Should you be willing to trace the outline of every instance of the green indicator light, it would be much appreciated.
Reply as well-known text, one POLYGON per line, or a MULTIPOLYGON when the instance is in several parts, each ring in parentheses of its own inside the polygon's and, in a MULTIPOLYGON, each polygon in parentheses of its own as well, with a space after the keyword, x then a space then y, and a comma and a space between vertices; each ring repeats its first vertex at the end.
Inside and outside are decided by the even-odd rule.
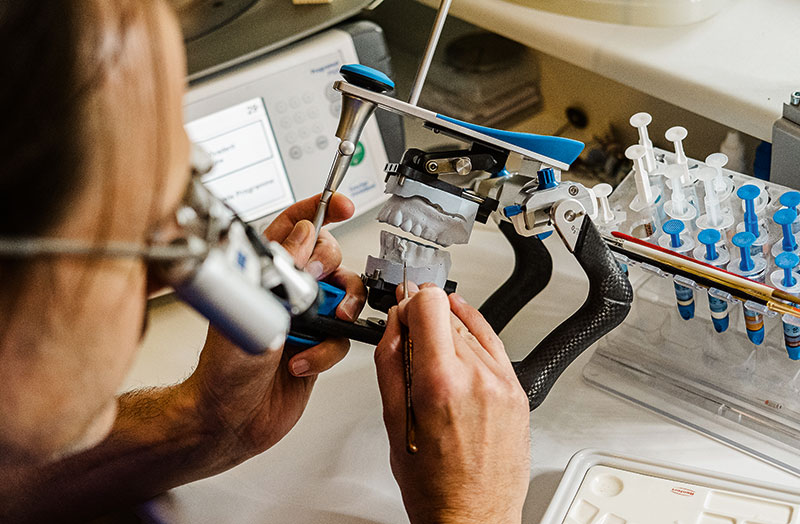
POLYGON ((355 166, 359 165, 363 160, 365 155, 365 151, 364 147, 361 142, 358 142, 354 153, 351 159, 350 165, 355 166))

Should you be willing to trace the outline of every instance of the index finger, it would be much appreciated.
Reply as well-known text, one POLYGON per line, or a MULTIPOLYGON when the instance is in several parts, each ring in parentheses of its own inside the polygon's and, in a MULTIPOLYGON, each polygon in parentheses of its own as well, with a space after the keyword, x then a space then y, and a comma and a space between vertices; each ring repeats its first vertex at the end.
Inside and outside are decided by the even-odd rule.
POLYGON ((452 336, 450 317, 450 303, 444 291, 437 287, 428 287, 421 289, 412 297, 402 302, 398 309, 400 320, 409 327, 409 336, 414 342, 414 352, 420 356, 420 362, 431 362, 455 356, 456 352, 452 336))
MULTIPOLYGON (((315 196, 299 201, 285 209, 266 229, 264 233, 269 240, 281 242, 288 236, 296 223, 302 220, 313 220, 321 195, 315 196)), ((328 205, 324 224, 346 220, 353 215, 355 208, 353 203, 345 196, 339 193, 334 193, 328 205)))

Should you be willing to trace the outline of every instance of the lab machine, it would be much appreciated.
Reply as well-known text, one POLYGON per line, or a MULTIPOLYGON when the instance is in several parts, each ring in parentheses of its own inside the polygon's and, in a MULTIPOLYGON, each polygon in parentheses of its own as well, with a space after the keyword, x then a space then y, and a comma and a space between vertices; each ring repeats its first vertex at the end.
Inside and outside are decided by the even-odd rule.
MULTIPOLYGON (((365 59, 370 65, 391 71, 380 28, 371 22, 361 21, 340 26, 298 41, 271 53, 246 62, 236 61, 227 65, 232 68, 220 72, 216 66, 193 72, 191 85, 185 99, 185 126, 190 139, 205 149, 214 159, 214 168, 202 178, 208 188, 257 229, 262 229, 280 211, 292 203, 318 193, 328 164, 336 148, 334 136, 341 105, 340 95, 331 88, 342 65, 365 59)), ((352 175, 341 191, 356 204, 356 214, 360 214, 384 200, 381 170, 387 161, 387 149, 391 154, 403 148, 404 140, 403 128, 393 115, 383 115, 367 124, 351 160, 352 175)), ((224 50, 221 31, 216 31, 187 45, 191 65, 196 53, 210 53, 215 44, 224 50)), ((216 56, 217 60, 225 61, 225 56, 216 56)))

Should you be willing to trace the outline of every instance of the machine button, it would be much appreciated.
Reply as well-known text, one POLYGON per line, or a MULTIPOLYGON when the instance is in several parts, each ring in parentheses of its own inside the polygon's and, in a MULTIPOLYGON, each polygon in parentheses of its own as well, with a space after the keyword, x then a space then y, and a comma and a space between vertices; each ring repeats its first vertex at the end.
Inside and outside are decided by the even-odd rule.
POLYGON ((323 135, 319 135, 316 139, 316 145, 318 149, 323 150, 327 148, 329 143, 329 141, 327 137, 323 135))
POLYGON ((308 109, 307 114, 310 119, 315 119, 319 117, 319 111, 317 107, 312 106, 308 109))
POLYGON ((352 166, 356 166, 360 164, 363 160, 365 155, 365 149, 362 143, 358 142, 354 153, 352 156, 350 164, 352 166))
POLYGON ((306 143, 303 147, 303 151, 307 154, 312 154, 314 151, 313 147, 311 143, 306 143))
POLYGON ((302 94, 302 99, 304 103, 309 104, 313 102, 313 95, 309 92, 307 91, 302 94))
POLYGON ((302 140, 304 140, 309 137, 309 130, 306 128, 300 128, 298 131, 298 137, 302 140))
POLYGON ((298 137, 297 138, 297 134, 293 131, 289 131, 285 136, 286 136, 286 141, 291 144, 296 142, 298 137))
POLYGON ((301 158, 303 154, 302 148, 299 146, 295 145, 290 148, 289 152, 289 156, 293 159, 297 160, 301 158))
POLYGON ((293 114, 293 119, 295 123, 299 124, 303 124, 305 121, 305 116, 302 112, 298 112, 293 114))
POLYGON ((284 101, 279 101, 276 105, 277 112, 280 113, 285 113, 288 109, 287 103, 284 101))
POLYGON ((290 98, 289 103, 290 107, 294 109, 297 109, 300 105, 301 104, 300 99, 296 96, 294 96, 290 98))
POLYGON ((282 117, 280 121, 280 123, 281 127, 287 129, 291 127, 292 125, 292 120, 288 117, 282 117))

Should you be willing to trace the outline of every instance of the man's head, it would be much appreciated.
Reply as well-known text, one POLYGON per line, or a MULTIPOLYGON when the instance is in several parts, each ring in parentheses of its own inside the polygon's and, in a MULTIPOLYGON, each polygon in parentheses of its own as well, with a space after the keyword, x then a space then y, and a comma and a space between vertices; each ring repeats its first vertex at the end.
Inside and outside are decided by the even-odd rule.
MULTIPOLYGON (((188 142, 182 127, 182 101, 185 73, 183 47, 175 19, 161 2, 87 0, 79 2, 9 2, 0 7, 0 67, 5 73, 0 88, 0 104, 10 109, 0 126, 0 236, 71 239, 96 245, 115 240, 144 245, 152 232, 177 204, 188 180, 188 142)), ((0 353, 0 462, 40 461, 100 441, 110 429, 115 413, 114 395, 126 373, 141 334, 146 303, 146 266, 143 260, 59 256, 0 261, 0 353)))

